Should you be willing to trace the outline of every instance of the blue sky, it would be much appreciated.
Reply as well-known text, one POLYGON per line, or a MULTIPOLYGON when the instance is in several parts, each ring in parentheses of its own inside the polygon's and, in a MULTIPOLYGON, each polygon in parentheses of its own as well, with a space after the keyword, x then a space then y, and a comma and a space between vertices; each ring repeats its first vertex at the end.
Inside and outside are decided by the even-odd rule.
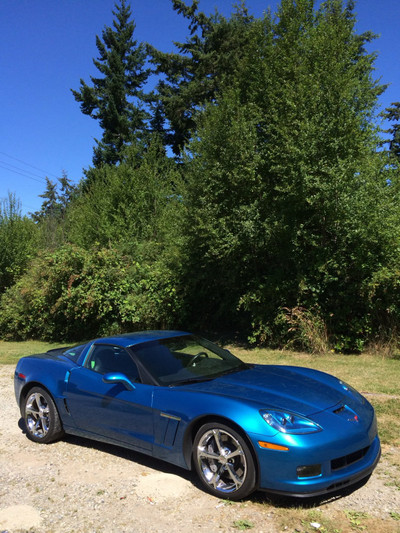
MULTIPOLYGON (((89 83, 89 76, 98 74, 91 60, 97 55, 95 36, 100 35, 105 25, 111 25, 115 0, 0 0, 0 69, 2 80, 0 91, 2 110, 0 117, 0 198, 6 197, 9 192, 15 193, 22 205, 22 213, 39 210, 42 200, 39 196, 45 189, 45 177, 55 180, 64 170, 75 183, 82 177, 82 170, 91 164, 94 139, 102 137, 96 121, 82 114, 70 91, 71 87, 78 90, 80 77, 89 83)), ((383 108, 400 99, 400 0, 357 0, 358 32, 371 30, 381 36, 371 44, 370 50, 380 53, 376 62, 376 78, 390 85, 378 103, 383 108)), ((135 37, 139 41, 147 41, 163 51, 173 51, 172 40, 183 41, 187 33, 186 21, 172 10, 170 0, 132 0, 131 5, 136 27, 135 37)), ((200 8, 209 14, 215 7, 226 16, 230 14, 233 0, 200 0, 200 8)), ((274 12, 277 0, 247 0, 250 13, 258 17, 270 6, 274 12)))

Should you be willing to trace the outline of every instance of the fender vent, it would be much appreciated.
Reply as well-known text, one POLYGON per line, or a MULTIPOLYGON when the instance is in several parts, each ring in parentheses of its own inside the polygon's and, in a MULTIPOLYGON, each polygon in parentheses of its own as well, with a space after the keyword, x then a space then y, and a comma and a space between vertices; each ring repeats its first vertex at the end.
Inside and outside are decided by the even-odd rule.
POLYGON ((64 397, 64 405, 65 409, 68 414, 69 416, 70 414, 70 413, 67 403, 66 399, 64 397))

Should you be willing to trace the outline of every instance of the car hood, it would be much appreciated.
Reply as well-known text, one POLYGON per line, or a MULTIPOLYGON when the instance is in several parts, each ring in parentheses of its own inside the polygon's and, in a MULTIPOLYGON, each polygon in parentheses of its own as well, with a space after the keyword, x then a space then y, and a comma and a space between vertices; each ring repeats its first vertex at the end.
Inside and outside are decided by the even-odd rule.
POLYGON ((190 386, 198 391, 258 403, 260 408, 276 408, 283 409, 308 416, 332 407, 341 402, 344 396, 344 392, 336 378, 327 374, 309 369, 293 367, 256 365, 246 370, 223 376, 214 380, 200 383, 190 386))

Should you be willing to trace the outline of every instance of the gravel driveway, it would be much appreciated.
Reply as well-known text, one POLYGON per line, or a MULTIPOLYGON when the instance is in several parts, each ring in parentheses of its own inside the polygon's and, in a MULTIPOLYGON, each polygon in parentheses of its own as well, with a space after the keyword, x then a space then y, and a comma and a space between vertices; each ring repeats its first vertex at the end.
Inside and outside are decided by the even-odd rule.
MULTIPOLYGON (((195 476, 188 472, 131 451, 74 437, 48 445, 35 444, 27 439, 18 423, 19 412, 15 402, 12 379, 14 367, 3 365, 0 369, 0 415, 3 422, 0 431, 0 532, 28 531, 36 533, 149 532, 238 531, 237 527, 248 521, 254 526, 251 531, 270 533, 289 530, 282 523, 286 504, 268 499, 267 495, 258 493, 244 503, 229 504, 208 495, 197 487, 195 476)), ((393 484, 392 469, 400 470, 400 453, 398 448, 386 449, 378 468, 367 484, 349 495, 327 502, 317 502, 314 507, 333 516, 338 509, 354 510, 384 519, 391 527, 386 531, 396 531, 397 522, 391 519, 390 513, 400 512, 400 489, 393 484)))

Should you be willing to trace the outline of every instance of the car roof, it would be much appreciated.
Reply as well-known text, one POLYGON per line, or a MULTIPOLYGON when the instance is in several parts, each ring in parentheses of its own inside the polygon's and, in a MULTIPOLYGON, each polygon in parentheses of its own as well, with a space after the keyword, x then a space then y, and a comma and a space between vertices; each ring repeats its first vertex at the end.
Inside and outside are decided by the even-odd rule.
POLYGON ((170 338, 173 337, 190 335, 190 333, 182 331, 166 330, 152 330, 150 331, 145 331, 135 332, 118 335, 96 339, 93 344, 100 344, 104 343, 109 344, 115 344, 124 347, 129 347, 141 343, 170 338))

